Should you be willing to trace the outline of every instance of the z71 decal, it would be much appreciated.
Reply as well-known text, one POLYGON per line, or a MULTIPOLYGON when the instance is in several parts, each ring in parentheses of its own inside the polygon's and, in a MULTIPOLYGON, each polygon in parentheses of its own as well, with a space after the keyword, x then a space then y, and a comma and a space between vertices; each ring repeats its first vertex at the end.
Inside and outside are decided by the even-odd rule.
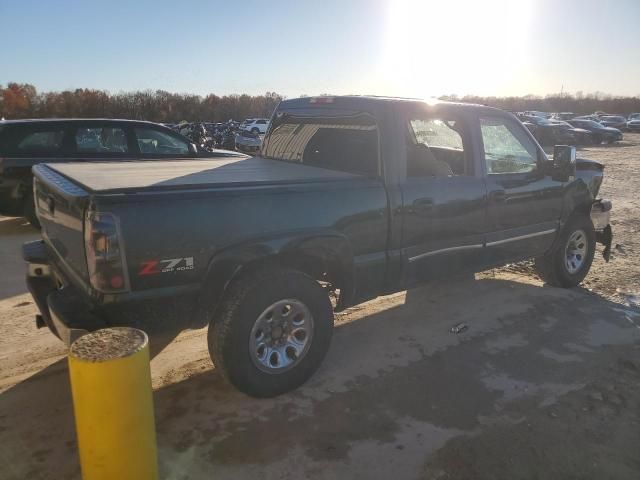
POLYGON ((149 260, 142 263, 138 275, 143 276, 180 271, 193 270, 194 268, 194 257, 183 257, 181 258, 154 260, 149 260))

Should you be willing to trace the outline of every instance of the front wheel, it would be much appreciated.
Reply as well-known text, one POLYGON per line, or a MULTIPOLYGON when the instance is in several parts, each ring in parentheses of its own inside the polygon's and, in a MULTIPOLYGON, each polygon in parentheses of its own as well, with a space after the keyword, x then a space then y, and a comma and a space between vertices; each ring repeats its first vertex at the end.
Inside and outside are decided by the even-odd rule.
POLYGON ((293 390, 302 384, 316 371, 328 350, 333 330, 333 310, 326 291, 313 279, 300 271, 271 267, 243 276, 231 285, 216 313, 211 320, 208 331, 208 345, 212 361, 230 383, 243 392, 254 397, 271 397, 293 390))
POLYGON ((576 286, 585 278, 589 271, 594 257, 596 240, 594 227, 589 217, 581 215, 572 217, 564 227, 554 248, 544 256, 536 259, 535 263, 536 269, 541 278, 549 285, 567 288, 576 286))

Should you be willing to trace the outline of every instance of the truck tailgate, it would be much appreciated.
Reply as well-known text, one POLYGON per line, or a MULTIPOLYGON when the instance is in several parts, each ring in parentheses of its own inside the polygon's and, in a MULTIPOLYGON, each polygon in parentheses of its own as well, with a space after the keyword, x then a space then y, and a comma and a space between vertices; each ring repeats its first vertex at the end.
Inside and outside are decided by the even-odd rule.
POLYGON ((87 192, 45 165, 41 164, 33 167, 36 211, 42 225, 42 235, 49 248, 53 251, 62 268, 69 274, 82 282, 87 282, 88 276, 85 255, 83 225, 84 212, 88 203, 89 197, 87 192))

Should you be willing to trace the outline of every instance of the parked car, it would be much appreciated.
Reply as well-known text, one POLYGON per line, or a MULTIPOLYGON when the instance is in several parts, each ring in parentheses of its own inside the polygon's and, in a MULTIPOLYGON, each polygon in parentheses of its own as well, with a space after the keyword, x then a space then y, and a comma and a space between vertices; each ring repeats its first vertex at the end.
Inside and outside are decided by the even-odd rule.
POLYGON ((623 135, 621 131, 615 128, 607 127, 596 121, 576 118, 567 122, 577 128, 588 130, 592 133, 592 139, 595 144, 599 144, 603 142, 612 143, 623 139, 623 135))
POLYGON ((627 130, 631 132, 636 132, 640 131, 640 113, 633 113, 629 115, 627 123, 627 130))
POLYGON ((548 112, 536 111, 525 111, 523 115, 532 116, 548 119, 550 119, 551 118, 553 114, 548 112))
POLYGON ((247 131, 240 131, 235 138, 235 142, 236 150, 238 150, 248 154, 256 154, 260 149, 262 142, 261 138, 258 134, 247 131))
POLYGON ((558 144, 579 145, 587 145, 592 143, 591 134, 588 130, 577 128, 566 122, 558 120, 549 120, 541 117, 526 115, 520 117, 524 124, 532 133, 542 146, 546 146, 558 144))
POLYGON ((48 119, 44 120, 15 120, 5 121, 0 124, 0 214, 11 216, 25 216, 34 226, 38 226, 32 194, 32 166, 43 162, 52 163, 78 161, 85 162, 143 159, 212 157, 234 155, 223 151, 199 152, 189 139, 160 124, 138 121, 102 119, 48 119))
POLYGON ((572 112, 560 112, 558 113, 554 113, 551 118, 554 119, 565 121, 570 119, 575 118, 576 114, 572 112))
POLYGON ((615 128, 619 130, 625 130, 627 125, 627 120, 624 116, 618 115, 608 115, 600 117, 599 121, 603 126, 608 127, 615 128))
POLYGON ((319 366, 328 349, 333 331, 333 311, 462 271, 476 271, 532 257, 538 272, 548 284, 561 287, 577 286, 590 269, 597 241, 605 244, 605 258, 611 249, 610 202, 597 199, 605 168, 597 162, 575 159, 575 147, 556 147, 552 161, 514 115, 486 106, 371 97, 318 97, 282 101, 277 108, 260 157, 189 161, 161 161, 148 168, 137 162, 41 164, 34 167, 37 211, 43 227, 43 240, 24 245, 29 287, 41 313, 37 319, 67 343, 87 331, 150 317, 158 323, 154 309, 182 306, 187 314, 170 318, 178 327, 180 318, 198 319, 197 325, 208 324, 208 345, 214 364, 233 385, 252 396, 269 397, 291 390, 306 381, 319 366))
POLYGON ((265 134, 269 123, 269 119, 251 119, 251 121, 244 122, 240 127, 240 131, 248 131, 257 134, 265 134))
POLYGON ((629 132, 640 132, 640 115, 638 115, 638 116, 627 121, 626 127, 629 132))

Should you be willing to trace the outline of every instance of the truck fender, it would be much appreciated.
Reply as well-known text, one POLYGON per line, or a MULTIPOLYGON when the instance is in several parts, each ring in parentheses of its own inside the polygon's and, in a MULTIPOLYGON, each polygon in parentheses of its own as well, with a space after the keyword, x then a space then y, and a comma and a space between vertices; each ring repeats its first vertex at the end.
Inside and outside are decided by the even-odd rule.
POLYGON ((565 224, 572 215, 579 214, 583 214, 589 216, 593 202, 596 201, 587 185, 582 179, 578 179, 568 185, 564 194, 563 208, 561 222, 561 228, 565 224))
POLYGON ((202 285, 200 298, 198 302, 198 324, 205 325, 217 306, 224 293, 233 280, 245 272, 272 264, 300 270, 318 280, 326 280, 341 290, 340 304, 344 304, 352 297, 354 288, 353 275, 353 255, 351 246, 348 240, 343 234, 332 231, 314 231, 312 232, 292 232, 274 237, 265 237, 225 248, 215 253, 209 263, 202 285))

